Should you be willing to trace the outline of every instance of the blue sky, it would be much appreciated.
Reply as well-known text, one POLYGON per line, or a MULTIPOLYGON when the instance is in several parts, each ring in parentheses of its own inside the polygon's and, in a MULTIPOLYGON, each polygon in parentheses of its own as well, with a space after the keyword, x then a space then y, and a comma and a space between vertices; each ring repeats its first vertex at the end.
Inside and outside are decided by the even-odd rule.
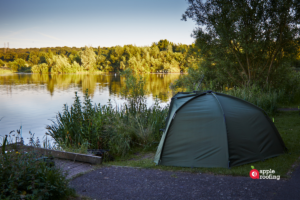
POLYGON ((9 42, 9 48, 57 47, 56 46, 82 47, 86 45, 95 47, 99 46, 104 47, 109 47, 119 45, 134 44, 137 46, 150 46, 153 42, 157 42, 161 39, 166 39, 174 43, 191 44, 195 40, 190 36, 196 25, 195 21, 190 20, 182 22, 181 17, 188 6, 187 0, 52 0, 48 1, 44 0, 0 0, 0 48, 3 48, 5 43, 9 42))

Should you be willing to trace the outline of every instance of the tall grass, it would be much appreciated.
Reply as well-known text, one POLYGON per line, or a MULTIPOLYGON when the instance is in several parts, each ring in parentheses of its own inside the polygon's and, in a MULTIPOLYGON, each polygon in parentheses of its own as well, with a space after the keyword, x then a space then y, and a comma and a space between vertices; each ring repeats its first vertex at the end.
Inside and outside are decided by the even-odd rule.
POLYGON ((276 112, 278 108, 278 103, 279 99, 282 94, 282 91, 275 91, 269 90, 265 91, 255 85, 253 85, 249 87, 241 87, 223 91, 225 93, 229 95, 234 96, 249 102, 261 108, 266 111, 266 113, 270 115, 276 113, 276 112))
POLYGON ((200 81, 204 74, 203 70, 200 67, 196 69, 191 68, 188 75, 183 75, 170 86, 174 93, 177 91, 184 91, 191 92, 194 90, 211 90, 217 92, 225 93, 245 100, 265 110, 269 114, 273 114, 277 112, 277 108, 282 107, 299 105, 300 101, 300 73, 293 70, 287 70, 283 76, 274 83, 267 85, 262 85, 262 83, 259 84, 254 82, 250 84, 242 85, 238 83, 229 83, 219 82, 214 79, 204 78, 202 84, 200 85, 200 81), (199 85, 202 86, 198 88, 199 85))
POLYGON ((70 108, 66 105, 64 105, 63 111, 58 113, 52 125, 47 126, 48 134, 61 146, 68 148, 79 148, 84 144, 90 149, 106 149, 110 151, 110 154, 124 156, 134 147, 138 146, 146 148, 158 143, 160 139, 159 129, 164 127, 164 120, 167 115, 168 109, 159 105, 159 100, 155 99, 155 104, 148 109, 145 97, 145 91, 143 91, 144 84, 141 83, 142 79, 135 78, 129 72, 126 85, 127 99, 127 104, 113 106, 110 100, 107 105, 93 105, 87 90, 84 96, 84 100, 82 103, 75 91, 75 99, 73 104, 70 108))

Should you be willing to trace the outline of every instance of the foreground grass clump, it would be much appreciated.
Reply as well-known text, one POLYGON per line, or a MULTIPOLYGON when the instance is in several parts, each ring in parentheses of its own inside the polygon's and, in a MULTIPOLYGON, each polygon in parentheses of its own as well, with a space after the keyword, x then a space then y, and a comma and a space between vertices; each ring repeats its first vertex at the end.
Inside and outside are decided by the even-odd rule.
POLYGON ((37 162, 37 158, 41 157, 33 152, 20 152, 13 150, 5 152, 5 147, 6 141, 3 142, 2 154, 0 154, 0 199, 66 199, 71 196, 75 196, 75 190, 68 186, 69 182, 66 177, 60 169, 54 167, 39 159, 37 162))
POLYGON ((62 147, 72 149, 78 149, 83 145, 90 149, 107 149, 111 155, 118 156, 123 156, 129 153, 133 147, 140 147, 147 148, 158 144, 161 134, 159 130, 164 126, 164 122, 167 115, 168 109, 160 106, 157 99, 152 107, 148 108, 146 101, 144 87, 144 81, 142 77, 137 78, 129 71, 125 71, 126 81, 126 86, 122 92, 127 98, 127 103, 120 106, 113 107, 109 100, 108 105, 93 105, 87 91, 82 104, 76 92, 74 104, 70 108, 64 104, 64 109, 62 113, 59 112, 53 124, 47 127, 49 135, 62 147))
POLYGON ((268 170, 270 169, 275 170, 275 175, 280 175, 281 178, 286 178, 290 176, 290 172, 299 164, 300 148, 299 144, 300 138, 300 119, 299 112, 291 111, 293 112, 280 112, 273 116, 275 125, 277 128, 285 144, 288 149, 288 152, 277 157, 271 158, 266 160, 234 167, 230 169, 224 168, 196 168, 176 167, 155 165, 153 161, 156 150, 152 149, 147 151, 142 151, 142 149, 136 149, 140 152, 138 155, 134 154, 128 155, 127 157, 123 158, 120 157, 113 161, 107 163, 104 165, 115 165, 148 168, 165 170, 176 171, 180 171, 198 173, 206 173, 226 175, 240 176, 244 176, 249 177, 249 173, 252 165, 258 170, 268 170))

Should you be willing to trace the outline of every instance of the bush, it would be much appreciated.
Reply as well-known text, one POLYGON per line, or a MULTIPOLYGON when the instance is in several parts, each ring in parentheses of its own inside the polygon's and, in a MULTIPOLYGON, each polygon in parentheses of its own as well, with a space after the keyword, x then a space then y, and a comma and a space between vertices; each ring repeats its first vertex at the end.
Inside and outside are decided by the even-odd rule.
POLYGON ((42 64, 32 66, 31 71, 34 73, 41 73, 45 74, 49 73, 49 67, 46 63, 42 63, 42 64))
MULTIPOLYGON (((46 162, 42 161, 37 161, 38 155, 33 152, 27 152, 29 153, 14 151, 9 152, 0 154, 0 199, 60 199, 66 199, 70 196, 75 196, 75 190, 68 187, 69 182, 66 178, 61 169, 49 166, 46 162)), ((5 140, 4 144, 7 142, 5 140)))
POLYGON ((5 66, 5 62, 4 61, 0 59, 0 67, 1 67, 5 66))
POLYGON ((26 69, 27 68, 26 63, 26 61, 20 58, 17 59, 12 62, 10 62, 8 63, 8 67, 12 69, 12 70, 16 72, 22 70, 22 69, 26 69))
POLYGON ((41 73, 45 73, 45 74, 49 73, 49 68, 47 64, 45 63, 43 63, 39 65, 41 72, 41 73))
POLYGON ((41 71, 39 66, 38 65, 34 65, 33 67, 32 65, 31 71, 34 73, 40 73, 41 71))

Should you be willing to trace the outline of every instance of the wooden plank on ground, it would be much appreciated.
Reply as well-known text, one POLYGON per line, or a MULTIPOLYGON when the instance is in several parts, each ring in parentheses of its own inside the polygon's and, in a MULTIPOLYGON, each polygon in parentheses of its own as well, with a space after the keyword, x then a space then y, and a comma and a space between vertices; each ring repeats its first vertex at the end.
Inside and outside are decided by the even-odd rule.
POLYGON ((89 155, 83 154, 74 153, 70 152, 66 152, 48 149, 40 148, 29 146, 24 145, 20 144, 10 144, 8 145, 7 145, 5 151, 15 149, 19 151, 21 150, 28 151, 34 151, 39 154, 47 155, 51 155, 56 158, 64 159, 69 160, 82 162, 94 164, 101 164, 102 162, 102 157, 98 156, 89 155))

